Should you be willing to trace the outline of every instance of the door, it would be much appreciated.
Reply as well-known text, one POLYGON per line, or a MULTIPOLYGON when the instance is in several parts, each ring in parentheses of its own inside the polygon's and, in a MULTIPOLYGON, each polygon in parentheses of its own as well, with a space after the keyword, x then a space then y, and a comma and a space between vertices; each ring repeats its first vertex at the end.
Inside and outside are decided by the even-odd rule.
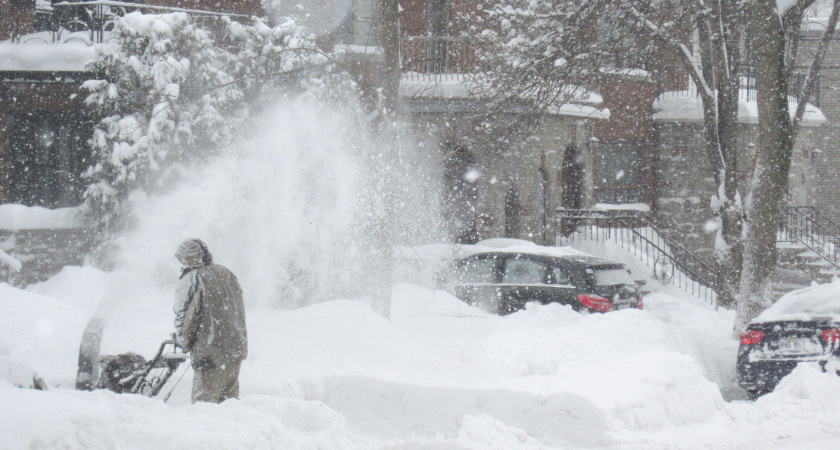
POLYGON ((503 259, 496 255, 478 255, 460 262, 456 268, 450 285, 454 295, 466 303, 479 307, 489 312, 498 312, 500 303, 499 278, 499 267, 503 259))
POLYGON ((546 283, 548 266, 546 261, 532 258, 526 255, 510 255, 506 259, 503 271, 501 286, 501 308, 500 312, 504 314, 513 312, 524 308, 527 303, 533 301, 544 303, 549 302, 549 294, 546 283))

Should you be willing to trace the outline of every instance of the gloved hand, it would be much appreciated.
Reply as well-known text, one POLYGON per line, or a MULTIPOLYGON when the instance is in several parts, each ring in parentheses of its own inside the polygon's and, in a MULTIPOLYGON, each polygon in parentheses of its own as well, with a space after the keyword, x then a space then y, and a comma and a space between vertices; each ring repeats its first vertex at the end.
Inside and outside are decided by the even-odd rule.
POLYGON ((177 345, 183 349, 188 351, 189 349, 186 342, 185 341, 184 336, 181 335, 176 333, 172 333, 172 337, 176 344, 177 345))

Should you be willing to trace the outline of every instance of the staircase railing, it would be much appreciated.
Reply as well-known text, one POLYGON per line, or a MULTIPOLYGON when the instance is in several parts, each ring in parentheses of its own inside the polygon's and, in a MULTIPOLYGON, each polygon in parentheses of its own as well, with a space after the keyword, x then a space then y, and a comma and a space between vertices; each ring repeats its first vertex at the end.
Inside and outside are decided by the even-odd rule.
POLYGON ((798 206, 796 207, 787 207, 783 213, 780 223, 778 241, 800 244, 812 251, 835 268, 840 269, 840 227, 820 213, 815 207, 807 206, 798 206))
POLYGON ((722 279, 720 273, 713 267, 680 245, 672 239, 662 235, 659 230, 643 213, 634 211, 614 211, 558 209, 555 217, 558 233, 557 242, 563 245, 570 245, 577 241, 590 241, 607 242, 612 241, 633 254, 652 269, 654 278, 663 283, 672 283, 716 306, 718 297, 718 288, 722 279))

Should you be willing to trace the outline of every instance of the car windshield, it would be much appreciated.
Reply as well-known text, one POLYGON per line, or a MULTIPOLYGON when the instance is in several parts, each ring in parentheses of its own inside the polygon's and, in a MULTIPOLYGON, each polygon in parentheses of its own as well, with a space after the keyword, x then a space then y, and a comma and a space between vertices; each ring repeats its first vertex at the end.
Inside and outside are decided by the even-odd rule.
POLYGON ((595 284, 599 286, 630 285, 634 285, 635 283, 628 271, 622 268, 597 268, 594 270, 595 284))

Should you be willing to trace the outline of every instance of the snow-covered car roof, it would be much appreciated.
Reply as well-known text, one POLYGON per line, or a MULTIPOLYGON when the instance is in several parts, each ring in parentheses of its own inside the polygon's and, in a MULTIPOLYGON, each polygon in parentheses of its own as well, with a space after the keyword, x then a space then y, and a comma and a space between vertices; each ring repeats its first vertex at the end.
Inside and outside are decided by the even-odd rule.
POLYGON ((773 305, 759 315, 753 322, 760 323, 787 320, 806 320, 823 319, 840 321, 840 280, 827 284, 817 285, 793 291, 784 295, 773 305))
POLYGON ((482 253, 517 253, 538 255, 555 257, 559 257, 587 264, 614 264, 618 265, 623 263, 595 256, 582 252, 571 247, 558 247, 542 246, 526 240, 507 238, 494 238, 477 242, 475 245, 466 245, 462 246, 462 252, 467 256, 482 253))

